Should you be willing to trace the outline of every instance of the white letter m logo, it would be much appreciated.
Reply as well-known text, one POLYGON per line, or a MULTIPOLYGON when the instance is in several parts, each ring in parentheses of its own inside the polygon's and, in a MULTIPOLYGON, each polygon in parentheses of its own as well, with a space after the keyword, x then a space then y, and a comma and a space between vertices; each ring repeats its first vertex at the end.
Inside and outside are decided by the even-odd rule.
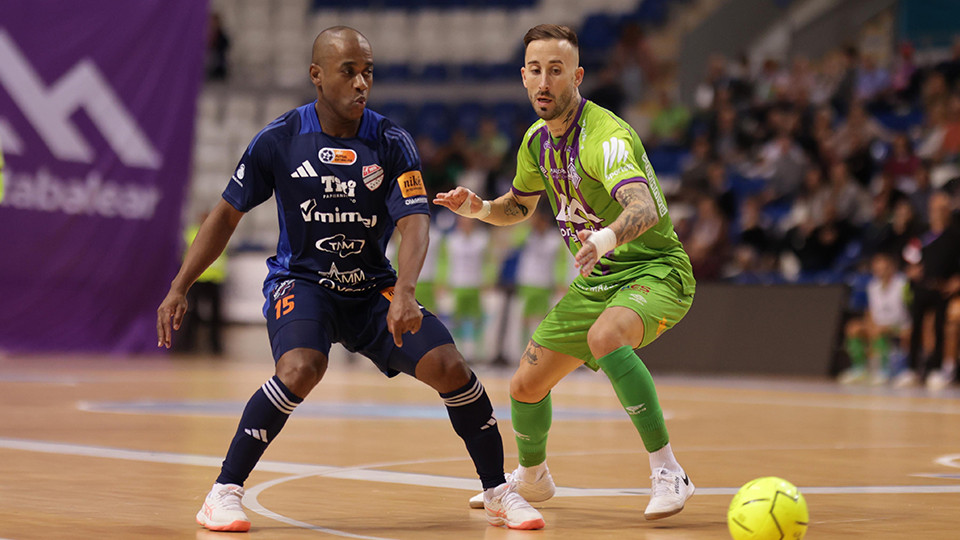
MULTIPOLYGON (((89 59, 82 59, 48 88, 8 34, 0 28, 0 82, 57 159, 92 164, 95 159, 95 152, 70 120, 70 116, 82 107, 120 159, 127 166, 152 169, 160 168, 163 158, 143 133, 140 127, 93 62, 89 59)), ((0 118, 0 127, 6 123, 0 118)))
POLYGON ((605 173, 607 173, 620 163, 626 161, 628 155, 624 141, 616 137, 612 137, 607 141, 603 142, 605 173))

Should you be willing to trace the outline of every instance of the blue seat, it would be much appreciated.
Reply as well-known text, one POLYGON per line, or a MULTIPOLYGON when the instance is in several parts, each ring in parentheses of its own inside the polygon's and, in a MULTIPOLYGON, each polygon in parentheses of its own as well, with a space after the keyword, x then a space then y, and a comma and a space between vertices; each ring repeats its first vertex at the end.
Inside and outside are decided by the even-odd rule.
POLYGON ((416 114, 413 124, 413 130, 416 135, 425 135, 438 142, 444 142, 449 139, 450 131, 450 116, 446 104, 435 102, 428 102, 423 105, 416 114))
POLYGON ((481 120, 486 114, 482 105, 474 102, 468 102, 459 105, 452 110, 452 114, 454 115, 456 128, 462 130, 470 137, 476 135, 481 120))

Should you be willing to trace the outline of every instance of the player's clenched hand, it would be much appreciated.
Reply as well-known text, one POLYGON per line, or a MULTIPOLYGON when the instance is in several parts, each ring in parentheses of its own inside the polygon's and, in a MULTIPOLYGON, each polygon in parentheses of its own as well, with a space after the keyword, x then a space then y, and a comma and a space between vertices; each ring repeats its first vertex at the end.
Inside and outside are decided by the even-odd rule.
POLYGON ((593 268, 599 260, 600 255, 595 244, 589 241, 590 237, 595 232, 587 230, 579 230, 577 235, 581 243, 581 247, 575 255, 575 264, 579 269, 580 274, 585 277, 589 276, 593 268))
POLYGON ((171 346, 172 331, 180 329, 183 317, 187 310, 188 304, 185 295, 171 290, 158 308, 157 313, 157 325, 158 347, 165 346, 168 350, 171 346))
POLYGON ((412 294, 404 294, 396 293, 387 312, 387 325, 388 329, 393 336, 396 346, 402 347, 402 335, 407 332, 416 333, 420 328, 423 315, 416 300, 412 294))
POLYGON ((469 213, 475 213, 480 212, 483 207, 483 200, 469 189, 460 186, 450 191, 443 193, 438 193, 434 199, 433 203, 447 208, 457 213, 465 203, 469 201, 469 205, 463 209, 469 211, 469 213))

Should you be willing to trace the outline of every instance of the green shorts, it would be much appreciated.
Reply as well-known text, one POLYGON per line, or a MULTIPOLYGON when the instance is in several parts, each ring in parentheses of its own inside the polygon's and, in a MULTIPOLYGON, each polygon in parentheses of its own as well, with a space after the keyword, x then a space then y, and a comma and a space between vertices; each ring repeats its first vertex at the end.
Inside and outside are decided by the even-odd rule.
POLYGON ((585 290, 577 284, 581 281, 576 279, 561 300, 548 314, 535 331, 532 340, 550 350, 570 355, 584 361, 586 365, 595 371, 599 368, 587 342, 587 334, 591 326, 605 309, 612 306, 622 306, 631 309, 641 317, 644 325, 644 336, 640 347, 646 346, 682 319, 692 305, 693 295, 685 295, 679 276, 671 271, 664 279, 649 275, 642 275, 630 282, 614 284, 603 290, 585 290))
POLYGON ((483 318, 483 313, 481 301, 480 289, 476 287, 461 287, 453 290, 454 302, 453 317, 457 318, 478 319, 483 318))
POLYGON ((550 310, 550 302, 552 293, 552 289, 546 287, 524 286, 520 286, 518 292, 523 304, 523 316, 526 318, 537 317, 541 317, 550 310))

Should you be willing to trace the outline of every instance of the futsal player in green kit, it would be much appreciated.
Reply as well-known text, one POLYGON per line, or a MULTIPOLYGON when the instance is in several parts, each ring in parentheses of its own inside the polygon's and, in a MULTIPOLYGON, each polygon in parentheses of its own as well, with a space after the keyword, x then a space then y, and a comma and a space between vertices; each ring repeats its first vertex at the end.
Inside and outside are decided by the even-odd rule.
POLYGON ((497 225, 511 225, 531 217, 541 196, 549 201, 561 232, 580 271, 561 300, 538 326, 510 383, 511 411, 521 465, 512 473, 520 494, 529 502, 542 502, 554 495, 555 486, 546 464, 546 443, 552 417, 550 391, 564 377, 582 364, 605 373, 648 450, 652 476, 652 495, 644 513, 645 519, 660 519, 678 513, 694 492, 694 486, 674 456, 652 377, 634 350, 650 343, 685 316, 692 303, 695 286, 691 264, 673 228, 659 184, 635 130, 611 112, 581 97, 578 88, 583 78, 576 34, 566 26, 538 25, 525 34, 525 64, 521 70, 523 83, 539 119, 527 130, 518 153, 517 172, 511 191, 490 202, 462 187, 438 195, 433 202, 463 215, 497 225))

